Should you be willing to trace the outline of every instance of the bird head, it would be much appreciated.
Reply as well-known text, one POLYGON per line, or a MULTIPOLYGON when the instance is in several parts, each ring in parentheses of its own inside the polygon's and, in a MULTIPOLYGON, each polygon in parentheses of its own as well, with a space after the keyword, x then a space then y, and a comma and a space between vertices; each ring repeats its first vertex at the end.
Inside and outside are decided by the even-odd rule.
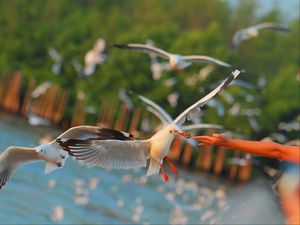
POLYGON ((45 144, 41 144, 43 145, 40 145, 35 148, 36 152, 37 155, 41 158, 45 158, 45 157, 47 153, 47 149, 45 144))

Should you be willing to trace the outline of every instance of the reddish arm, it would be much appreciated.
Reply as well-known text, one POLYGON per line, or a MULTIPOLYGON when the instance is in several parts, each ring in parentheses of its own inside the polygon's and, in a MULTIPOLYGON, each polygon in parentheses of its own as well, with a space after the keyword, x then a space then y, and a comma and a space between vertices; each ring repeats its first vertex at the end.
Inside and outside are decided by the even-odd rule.
POLYGON ((300 164, 300 153, 299 146, 287 146, 275 143, 276 142, 256 141, 250 141, 235 139, 231 139, 221 134, 214 134, 212 137, 208 136, 197 136, 193 138, 207 145, 213 145, 222 146, 239 150, 245 152, 254 154, 267 157, 280 159, 285 160, 298 164, 300 164))

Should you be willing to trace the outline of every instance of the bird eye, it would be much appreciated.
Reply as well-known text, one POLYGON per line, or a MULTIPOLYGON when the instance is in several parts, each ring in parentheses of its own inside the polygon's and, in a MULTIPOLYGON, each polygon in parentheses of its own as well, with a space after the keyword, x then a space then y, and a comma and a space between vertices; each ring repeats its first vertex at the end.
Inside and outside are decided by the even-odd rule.
POLYGON ((45 151, 42 149, 39 151, 42 153, 45 151))

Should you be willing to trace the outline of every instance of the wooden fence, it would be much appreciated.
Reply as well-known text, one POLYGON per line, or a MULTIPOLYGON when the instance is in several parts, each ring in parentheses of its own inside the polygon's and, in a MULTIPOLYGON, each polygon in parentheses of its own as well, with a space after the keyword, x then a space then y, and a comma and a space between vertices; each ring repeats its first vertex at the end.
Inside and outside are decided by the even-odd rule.
MULTIPOLYGON (((61 88, 57 85, 52 85, 45 94, 32 101, 31 96, 31 92, 35 87, 35 83, 34 79, 30 79, 27 83, 26 89, 22 91, 22 73, 16 72, 7 77, 3 78, 0 82, 0 107, 4 110, 25 115, 30 111, 35 114, 56 124, 68 124, 75 126, 85 124, 86 114, 85 110, 86 106, 86 99, 85 95, 82 91, 78 91, 76 101, 73 110, 73 115, 70 122, 62 121, 65 108, 68 102, 69 91, 61 88)), ((220 176, 226 176, 233 180, 246 181, 250 179, 252 168, 252 161, 249 155, 235 151, 234 152, 225 148, 220 147, 217 149, 214 147, 201 147, 195 150, 192 146, 176 136, 173 142, 168 157, 172 160, 186 167, 196 170, 214 174, 220 176), (234 158, 240 158, 244 159, 244 164, 227 164, 232 157, 232 153, 234 158)), ((98 116, 96 125, 104 127, 108 127, 129 132, 135 136, 141 138, 146 136, 149 137, 154 131, 149 128, 149 120, 151 124, 151 114, 143 109, 138 107, 131 111, 123 104, 105 101, 99 102, 98 116)), ((210 130, 208 134, 214 131, 210 130)))

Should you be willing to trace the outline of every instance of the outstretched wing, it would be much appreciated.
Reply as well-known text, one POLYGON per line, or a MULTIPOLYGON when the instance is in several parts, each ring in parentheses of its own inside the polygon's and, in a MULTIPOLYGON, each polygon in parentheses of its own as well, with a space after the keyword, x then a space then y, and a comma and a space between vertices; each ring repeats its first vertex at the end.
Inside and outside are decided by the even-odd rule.
POLYGON ((30 148, 16 147, 8 147, 0 156, 0 190, 10 178, 15 169, 20 165, 34 160, 38 160, 40 159, 37 155, 34 149, 30 148))
POLYGON ((123 49, 128 49, 134 51, 141 52, 149 54, 154 54, 163 58, 169 59, 167 58, 169 58, 171 54, 161 49, 157 48, 153 46, 142 44, 114 44, 111 46, 123 49))
POLYGON ((181 126, 181 130, 186 131, 196 130, 203 129, 223 129, 223 126, 215 124, 206 124, 202 123, 204 124, 194 124, 183 126, 181 126))
POLYGON ((231 67, 231 65, 215 58, 203 55, 190 55, 186 56, 182 56, 183 59, 188 61, 197 62, 204 62, 211 63, 226 67, 231 67))
POLYGON ((283 32, 289 32, 292 30, 288 27, 280 24, 278 24, 271 22, 264 22, 266 23, 262 23, 254 26, 257 30, 270 29, 283 32))
POLYGON ((167 124, 172 123, 173 120, 171 116, 161 107, 157 104, 151 100, 141 95, 138 95, 138 98, 144 102, 146 105, 147 103, 147 110, 151 112, 155 115, 160 119, 162 123, 167 124))
POLYGON ((238 47, 243 39, 243 36, 245 36, 245 29, 243 29, 238 31, 234 34, 234 35, 232 39, 232 45, 233 49, 239 48, 238 47))
POLYGON ((145 167, 146 165, 146 161, 149 156, 149 151, 150 147, 148 142, 135 140, 131 141, 110 140, 77 140, 71 139, 64 142, 60 142, 60 144, 69 154, 85 164, 92 166, 99 166, 105 168, 127 169, 145 167))
POLYGON ((102 128, 95 126, 77 126, 69 129, 58 137, 57 140, 78 139, 84 140, 89 139, 98 139, 102 140, 109 139, 126 140, 130 140, 134 137, 131 134, 107 128, 102 128))
MULTIPOLYGON (((144 141, 134 140, 131 136, 126 133, 111 129, 105 128, 99 128, 93 131, 93 135, 88 137, 77 139, 79 138, 66 138, 66 135, 55 140, 72 156, 79 160, 88 165, 94 166, 98 166, 106 168, 116 168, 121 169, 138 168, 146 166, 146 161, 149 155, 150 145, 148 141, 144 141)), ((82 130, 80 126, 76 132, 77 135, 82 130)), ((92 127, 91 131, 96 127, 92 127)))
POLYGON ((212 98, 219 92, 229 85, 236 77, 238 77, 241 72, 241 71, 236 69, 236 70, 231 73, 223 82, 212 91, 188 108, 183 112, 175 119, 173 123, 179 126, 183 124, 185 121, 187 117, 192 117, 192 116, 200 111, 200 107, 201 107, 206 104, 207 101, 212 98))

